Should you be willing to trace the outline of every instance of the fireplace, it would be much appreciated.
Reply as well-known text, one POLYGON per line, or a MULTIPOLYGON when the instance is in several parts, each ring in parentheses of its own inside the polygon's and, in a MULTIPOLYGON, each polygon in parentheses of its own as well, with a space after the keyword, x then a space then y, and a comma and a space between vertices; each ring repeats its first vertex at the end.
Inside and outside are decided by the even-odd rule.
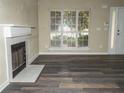
POLYGON ((12 55, 11 53, 12 57, 12 72, 13 76, 12 74, 13 78, 21 71, 26 67, 26 49, 25 42, 20 42, 22 43, 16 43, 18 44, 11 45, 11 49, 12 55))
POLYGON ((31 27, 23 26, 17 26, 12 24, 8 24, 4 25, 5 24, 1 25, 0 24, 0 29, 4 34, 5 49, 6 63, 6 64, 7 81, 6 81, 7 83, 14 82, 35 82, 40 74, 44 66, 45 65, 30 65, 31 60, 33 60, 33 58, 30 59, 29 55, 31 51, 30 50, 30 45, 31 31, 31 27))
POLYGON ((29 58, 28 60, 29 46, 29 40, 31 33, 31 29, 30 27, 22 26, 18 26, 11 24, 2 24, 4 25, 0 25, 0 30, 4 32, 5 49, 6 58, 7 72, 7 81, 10 82, 14 82, 14 80, 22 71, 23 70, 25 69, 23 68, 27 68, 29 64, 28 62, 29 58))

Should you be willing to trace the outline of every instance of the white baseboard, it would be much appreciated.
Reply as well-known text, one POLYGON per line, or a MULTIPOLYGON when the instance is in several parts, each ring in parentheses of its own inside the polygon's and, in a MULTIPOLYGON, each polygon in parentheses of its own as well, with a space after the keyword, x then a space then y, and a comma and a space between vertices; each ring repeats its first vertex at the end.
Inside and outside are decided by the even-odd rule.
POLYGON ((107 52, 90 52, 92 53, 88 52, 86 53, 78 52, 40 52, 39 55, 111 55, 107 52))
POLYGON ((29 58, 28 64, 30 64, 40 55, 38 54, 34 55, 30 60, 29 58))
POLYGON ((2 92, 9 84, 8 80, 7 82, 6 80, 4 83, 0 85, 0 92, 2 92))

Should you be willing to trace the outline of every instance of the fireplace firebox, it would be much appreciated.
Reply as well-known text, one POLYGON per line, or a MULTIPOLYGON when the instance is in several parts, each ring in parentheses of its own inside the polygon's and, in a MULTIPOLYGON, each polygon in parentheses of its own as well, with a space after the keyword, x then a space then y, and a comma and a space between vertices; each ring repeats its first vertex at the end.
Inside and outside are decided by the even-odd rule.
POLYGON ((25 42, 20 42, 22 43, 16 43, 18 44, 11 45, 12 59, 12 72, 13 76, 12 74, 13 78, 21 71, 26 67, 26 49, 25 42))

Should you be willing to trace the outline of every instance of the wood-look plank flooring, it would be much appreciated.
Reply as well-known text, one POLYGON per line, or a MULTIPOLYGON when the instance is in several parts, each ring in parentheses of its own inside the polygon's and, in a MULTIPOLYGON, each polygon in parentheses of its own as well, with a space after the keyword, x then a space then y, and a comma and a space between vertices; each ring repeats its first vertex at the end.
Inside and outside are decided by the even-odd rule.
POLYGON ((100 55, 91 56, 71 55, 65 56, 67 55, 46 55, 48 56, 43 55, 45 56, 40 56, 31 64, 37 64, 37 65, 41 64, 45 64, 46 66, 41 74, 38 79, 36 83, 12 83, 1 93, 124 93, 124 57, 123 55, 119 56, 115 55, 116 56, 98 56, 100 55))

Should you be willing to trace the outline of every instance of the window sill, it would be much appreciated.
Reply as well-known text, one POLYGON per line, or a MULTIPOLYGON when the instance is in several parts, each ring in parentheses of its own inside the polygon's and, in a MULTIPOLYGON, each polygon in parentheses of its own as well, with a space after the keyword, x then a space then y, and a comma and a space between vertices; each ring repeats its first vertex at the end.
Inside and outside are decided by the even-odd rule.
POLYGON ((91 49, 88 47, 83 47, 81 48, 49 48, 49 51, 86 51, 91 49))

